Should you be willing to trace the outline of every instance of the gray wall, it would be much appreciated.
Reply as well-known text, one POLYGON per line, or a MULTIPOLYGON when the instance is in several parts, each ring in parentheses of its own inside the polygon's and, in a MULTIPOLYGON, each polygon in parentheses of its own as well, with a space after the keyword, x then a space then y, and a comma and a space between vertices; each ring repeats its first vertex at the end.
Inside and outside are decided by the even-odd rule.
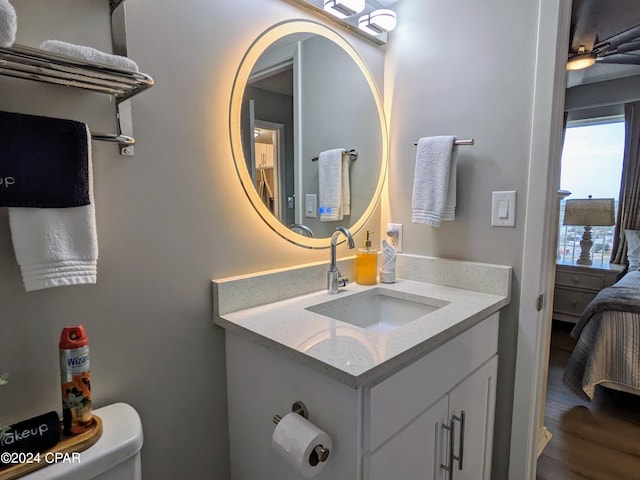
POLYGON ((300 103, 301 117, 302 153, 301 164, 302 192, 298 206, 304 212, 304 195, 308 193, 318 195, 317 200, 320 207, 318 163, 310 161, 322 151, 337 148, 356 149, 359 155, 357 160, 350 162, 351 215, 340 221, 323 222, 318 218, 308 218, 303 214, 302 222, 310 227, 317 237, 329 237, 338 225, 348 226, 360 217, 366 209, 378 182, 382 152, 382 143, 380 139, 381 126, 375 101, 365 77, 352 59, 340 47, 324 37, 317 36, 303 40, 300 55, 301 99, 300 103))
MULTIPOLYGON (((60 408, 57 345, 62 326, 84 323, 90 339, 93 390, 96 407, 123 400, 140 411, 144 427, 143 471, 146 479, 198 478, 228 479, 226 404, 223 331, 212 323, 211 279, 313 261, 328 260, 328 252, 297 248, 283 240, 263 224, 246 199, 231 160, 228 127, 228 107, 232 83, 243 53, 258 34, 272 24, 290 18, 305 17, 304 12, 280 0, 237 0, 233 2, 136 0, 127 2, 129 55, 158 82, 155 87, 133 99, 135 157, 119 157, 116 145, 93 142, 95 191, 100 254, 97 285, 75 286, 25 293, 12 249, 6 209, 0 209, 0 369, 11 373, 11 382, 0 391, 0 414, 10 422, 60 408)), ((19 22, 18 43, 36 46, 46 39, 57 39, 109 50, 108 1, 64 0, 14 0, 19 22)), ((0 109, 87 121, 94 130, 114 132, 114 107, 105 96, 0 77, 0 109)), ((356 40, 361 52, 381 79, 384 51, 356 40)), ((379 215, 372 220, 377 227, 379 215)))
MULTIPOLYGON (((2 389, 1 413, 12 421, 59 407, 57 341, 62 325, 84 323, 90 336, 94 393, 97 406, 117 401, 128 401, 140 411, 145 429, 143 467, 145 478, 228 478, 223 332, 212 324, 210 279, 325 259, 329 253, 295 248, 264 226, 247 202, 233 168, 228 137, 228 102, 234 74, 244 51, 260 31, 282 19, 304 17, 306 13, 280 0, 236 0, 232 2, 135 0, 127 3, 129 55, 157 80, 157 86, 133 100, 136 157, 118 157, 115 145, 94 142, 95 187, 100 251, 98 284, 24 293, 13 254, 5 210, 0 212, 0 370, 12 373, 12 383, 2 389)), ((510 265, 515 267, 512 303, 501 319, 495 478, 506 478, 518 323, 518 300, 524 238, 523 222, 531 121, 537 4, 528 0, 473 2, 469 0, 434 2, 403 0, 398 4, 399 25, 386 49, 375 48, 348 35, 380 80, 386 51, 385 97, 391 140, 388 201, 383 205, 385 217, 405 225, 405 252, 510 265), (413 144, 420 136, 452 133, 460 138, 475 137, 475 147, 460 147, 457 220, 438 229, 411 224, 410 203, 415 152, 413 144), (492 228, 489 224, 491 190, 518 190, 517 228, 492 228)), ((35 45, 50 37, 108 50, 107 3, 80 0, 14 0, 19 18, 18 42, 35 45)), ((0 109, 86 120, 96 130, 113 131, 113 109, 107 98, 0 77, 0 109)), ((374 232, 379 226, 379 215, 370 222, 374 232)))
MULTIPOLYGON (((640 76, 636 75, 627 77, 575 86, 567 89, 565 103, 565 110, 569 112, 569 119, 580 116, 579 111, 593 110, 593 116, 613 114, 609 112, 600 113, 595 110, 599 108, 605 109, 614 105, 619 106, 620 111, 612 113, 623 114, 623 104, 629 102, 635 102, 640 100, 640 76)), ((587 114, 584 118, 588 118, 591 116, 587 114)))
POLYGON ((525 197, 531 132, 537 3, 528 0, 475 2, 467 0, 448 2, 426 2, 422 0, 402 0, 398 5, 398 28, 391 33, 386 59, 385 100, 390 109, 389 220, 404 225, 404 251, 412 253, 514 266, 512 302, 501 314, 494 466, 494 479, 508 478, 510 428, 519 316, 518 307, 523 258, 525 197), (461 138, 475 138, 475 147, 458 147, 458 186, 456 222, 442 222, 440 229, 411 223, 411 193, 416 151, 413 143, 423 136, 451 134, 461 138), (515 229, 490 227, 491 191, 516 190, 518 209, 515 229))

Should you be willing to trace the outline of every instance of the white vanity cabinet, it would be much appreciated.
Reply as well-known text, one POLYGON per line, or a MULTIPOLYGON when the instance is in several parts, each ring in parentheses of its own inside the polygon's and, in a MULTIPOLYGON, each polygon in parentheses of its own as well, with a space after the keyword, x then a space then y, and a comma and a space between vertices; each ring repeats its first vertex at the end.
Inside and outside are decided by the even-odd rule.
POLYGON ((382 480, 391 478, 422 479, 462 479, 477 480, 490 479, 497 366, 498 314, 495 314, 395 375, 369 390, 369 453, 365 458, 365 468, 367 480, 382 480))
POLYGON ((369 457, 367 478, 371 480, 404 479, 431 479, 442 478, 440 474, 440 459, 442 455, 443 445, 446 439, 440 426, 447 424, 448 412, 448 397, 444 396, 416 419, 369 457))
MULTIPOLYGON (((336 295, 326 292, 326 264, 312 264, 295 268, 213 280, 214 322, 225 330, 228 414, 231 480, 302 480, 302 474, 292 467, 272 448, 273 416, 290 414, 294 402, 302 401, 308 409, 308 419, 332 438, 331 456, 313 478, 317 480, 489 480, 491 468, 498 346, 499 311, 510 303, 511 267, 400 254, 397 258, 397 283, 371 287, 353 284, 336 295), (337 308, 374 289, 384 289, 387 295, 440 307, 392 329, 380 329, 377 323, 363 325, 356 312, 341 318, 317 307, 330 303, 337 308), (455 456, 451 472, 440 467, 450 465, 450 455, 455 456), (450 449, 450 426, 453 419, 453 449, 450 449), (460 420, 465 417, 463 436, 460 420)), ((351 269, 352 258, 338 262, 343 272, 351 269)), ((391 315, 407 315, 397 310, 391 315)))
POLYGON ((391 478, 414 479, 429 479, 484 480, 490 478, 491 456, 495 399, 495 382, 497 371, 497 354, 452 390, 429 407, 407 426, 368 457, 368 480, 387 480, 391 478))
MULTIPOLYGON (((277 478, 281 480, 297 480, 303 478, 271 449, 271 436, 275 426, 270 422, 274 414, 284 415, 294 401, 302 401, 309 409, 309 420, 329 434, 333 442, 333 450, 324 469, 313 478, 320 480, 341 480, 486 479, 490 477, 497 362, 498 312, 445 341, 438 347, 378 382, 350 385, 335 379, 317 369, 300 364, 293 353, 268 347, 229 330, 226 335, 227 374, 231 466, 232 480, 254 480, 258 478, 277 478), (463 410, 465 419, 462 471, 455 460, 453 475, 440 467, 448 464, 450 433, 443 426, 449 427, 454 415, 460 418, 463 410)), ((462 422, 455 420, 454 456, 459 457, 462 422)))

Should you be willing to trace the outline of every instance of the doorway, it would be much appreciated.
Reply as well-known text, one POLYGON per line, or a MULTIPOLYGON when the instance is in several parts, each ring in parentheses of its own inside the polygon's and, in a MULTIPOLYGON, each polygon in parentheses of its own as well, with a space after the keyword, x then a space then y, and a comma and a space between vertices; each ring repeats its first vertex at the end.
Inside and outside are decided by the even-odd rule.
POLYGON ((286 222, 283 198, 282 177, 282 166, 283 162, 282 141, 284 137, 284 124, 255 119, 254 124, 254 156, 252 167, 256 171, 252 176, 254 180, 254 185, 263 202, 275 217, 282 222, 286 222))
MULTIPOLYGON (((588 69, 569 73, 564 83, 566 95, 563 104, 564 110, 569 112, 569 119, 575 121, 598 117, 611 119, 617 113, 610 110, 612 106, 620 108, 629 98, 620 87, 619 78, 632 75, 637 80, 640 76, 640 65, 630 66, 611 65, 602 62, 588 69)), ((567 327, 561 323, 552 324, 552 318, 565 319, 578 316, 583 311, 579 303, 573 306, 556 301, 556 308, 542 319, 544 325, 538 345, 538 354, 542 361, 543 376, 540 380, 539 399, 540 403, 537 444, 537 455, 541 454, 550 437, 549 433, 543 426, 546 411, 552 434, 564 440, 566 433, 553 417, 558 415, 558 394, 563 388, 561 379, 564 366, 556 360, 566 353, 562 350, 553 352, 556 331, 565 338, 564 347, 572 340, 563 329, 567 327), (549 395, 555 396, 547 406, 547 377, 551 385, 549 395), (569 311, 570 306, 575 312, 569 311)), ((631 3, 624 1, 614 4, 601 0, 573 0, 571 20, 572 36, 577 30, 585 34, 585 14, 593 16, 587 23, 597 30, 591 32, 592 42, 605 40, 607 35, 640 23, 640 6, 637 2, 631 3), (581 28, 575 27, 578 20, 584 21, 581 28), (624 22, 629 22, 626 28, 624 22)), ((570 229, 563 237, 551 236, 548 240, 555 248, 555 255, 570 256, 569 263, 574 260, 574 248, 579 239, 572 239, 571 234, 578 238, 579 228, 570 229)), ((609 238, 605 231, 599 240, 594 241, 594 252, 606 257, 609 238)), ((567 413, 573 412, 573 407, 585 407, 576 396, 575 404, 568 402, 567 413)), ((560 185, 574 191, 572 198, 587 197, 575 187, 560 185)), ((560 208, 552 221, 556 224, 547 226, 557 231, 560 227, 558 219, 560 208)), ((558 448, 566 450, 567 446, 558 447, 551 442, 549 449, 557 454, 558 448)), ((555 270, 548 288, 553 291, 555 270)), ((559 398, 570 399, 572 394, 568 392, 559 398)), ((560 162, 559 156, 551 158, 551 163, 560 162)), ((588 406, 598 411, 597 401, 588 406)), ((542 468, 549 469, 549 461, 542 468)), ((559 51, 558 55, 561 60, 563 52, 559 51)), ((637 88, 633 95, 640 95, 637 88)), ((555 178, 559 180, 560 170, 555 178)), ((601 433, 606 435, 606 428, 601 433)), ((557 478, 567 478, 561 475, 557 478)))

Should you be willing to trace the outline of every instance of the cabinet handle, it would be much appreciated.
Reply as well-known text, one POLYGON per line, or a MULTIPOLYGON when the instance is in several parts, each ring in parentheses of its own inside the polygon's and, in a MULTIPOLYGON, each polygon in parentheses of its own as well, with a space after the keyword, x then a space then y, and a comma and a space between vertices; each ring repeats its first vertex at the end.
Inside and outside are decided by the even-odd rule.
POLYGON ((573 282, 577 284, 580 283, 580 277, 576 276, 575 276, 573 277, 572 278, 573 282))
POLYGON ((465 412, 463 409, 459 417, 455 415, 452 416, 452 424, 453 426, 455 421, 459 421, 461 425, 460 428, 460 436, 458 454, 457 456, 453 456, 453 459, 457 460, 458 464, 458 470, 463 470, 464 445, 465 429, 465 412))
POLYGON ((449 480, 453 480, 453 470, 454 472, 453 463, 455 458, 454 454, 455 436, 455 420, 452 418, 449 425, 443 424, 442 428, 448 431, 449 439, 448 465, 441 464, 441 468, 449 473, 449 480))

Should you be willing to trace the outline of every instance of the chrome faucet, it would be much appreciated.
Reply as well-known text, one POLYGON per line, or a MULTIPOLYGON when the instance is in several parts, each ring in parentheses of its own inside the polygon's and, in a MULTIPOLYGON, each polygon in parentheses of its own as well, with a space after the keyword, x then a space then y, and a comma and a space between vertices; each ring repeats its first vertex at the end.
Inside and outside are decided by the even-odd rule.
POLYGON ((340 287, 344 287, 348 283, 348 279, 340 276, 341 275, 337 268, 336 261, 336 250, 337 240, 340 234, 341 233, 345 235, 348 241, 348 248, 351 249, 355 247, 355 243, 349 230, 346 227, 338 226, 331 238, 331 259, 330 268, 327 274, 327 287, 329 293, 338 293, 340 287))

